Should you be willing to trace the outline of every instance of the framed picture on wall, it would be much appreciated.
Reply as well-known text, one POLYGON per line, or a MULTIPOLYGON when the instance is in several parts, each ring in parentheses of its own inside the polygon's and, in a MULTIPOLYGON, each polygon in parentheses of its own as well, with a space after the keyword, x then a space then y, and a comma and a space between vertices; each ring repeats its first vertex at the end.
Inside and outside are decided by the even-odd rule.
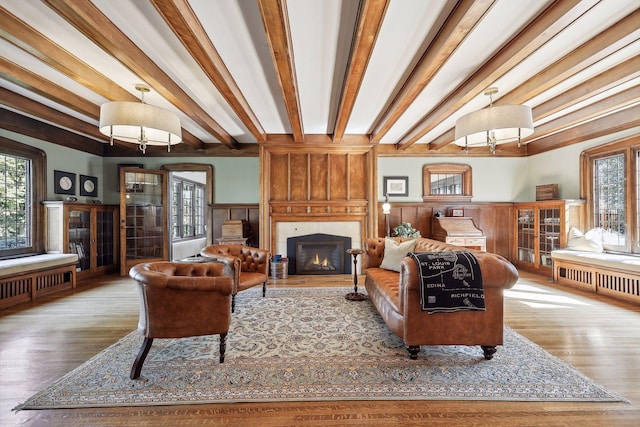
POLYGON ((451 211, 451 216, 454 217, 463 217, 464 215, 464 209, 462 208, 453 208, 451 211))
POLYGON ((98 192, 97 187, 97 177, 82 175, 80 175, 80 196, 97 197, 98 192))
POLYGON ((75 195, 76 189, 75 190, 76 182, 76 174, 57 170, 54 170, 54 191, 56 194, 60 194, 75 195))
POLYGON ((408 177, 401 177, 385 176, 383 179, 383 195, 391 197, 396 196, 408 196, 408 177))

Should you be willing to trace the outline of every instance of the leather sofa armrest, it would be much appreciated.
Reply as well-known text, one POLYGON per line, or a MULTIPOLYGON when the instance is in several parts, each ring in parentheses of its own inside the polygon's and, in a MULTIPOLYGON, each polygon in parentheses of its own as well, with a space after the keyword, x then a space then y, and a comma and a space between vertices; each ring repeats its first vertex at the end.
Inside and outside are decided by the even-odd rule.
POLYGON ((368 268, 375 268, 379 267, 382 262, 384 254, 385 242, 385 238, 370 238, 366 240, 366 257, 365 266, 368 268))

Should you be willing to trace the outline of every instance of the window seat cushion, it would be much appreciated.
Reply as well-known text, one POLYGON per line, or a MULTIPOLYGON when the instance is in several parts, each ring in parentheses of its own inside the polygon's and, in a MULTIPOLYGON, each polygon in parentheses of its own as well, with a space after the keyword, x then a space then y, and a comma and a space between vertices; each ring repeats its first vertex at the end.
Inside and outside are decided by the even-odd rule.
POLYGON ((15 276, 33 271, 42 270, 70 264, 75 264, 78 260, 78 254, 41 254, 37 255, 24 257, 4 260, 0 260, 0 277, 10 277, 15 276))
POLYGON ((640 274, 640 257, 636 256, 620 254, 613 254, 601 252, 575 251, 574 250, 565 249, 561 250, 555 250, 551 252, 551 256, 555 260, 569 261, 593 265, 606 268, 622 270, 638 273, 640 274))

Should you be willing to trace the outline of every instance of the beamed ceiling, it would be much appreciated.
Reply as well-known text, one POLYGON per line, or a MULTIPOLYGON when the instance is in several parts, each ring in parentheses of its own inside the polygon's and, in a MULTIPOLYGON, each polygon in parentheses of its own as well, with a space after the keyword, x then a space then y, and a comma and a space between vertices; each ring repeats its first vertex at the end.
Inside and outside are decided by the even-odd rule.
MULTIPOLYGON (((111 148, 97 129, 100 105, 109 101, 138 101, 135 85, 144 82, 152 88, 144 101, 177 113, 182 121, 184 143, 172 148, 172 155, 257 155, 259 144, 378 144, 379 155, 491 155, 488 148, 473 149, 468 153, 452 143, 454 123, 462 115, 487 106, 490 100, 482 94, 487 87, 499 86, 493 105, 518 103, 533 107, 535 132, 520 148, 515 144, 498 145, 497 156, 531 155, 640 125, 640 0, 117 0, 4 0, 0 2, 0 104, 0 127, 102 156, 137 155, 131 144, 119 143, 111 148)), ((166 155, 166 149, 151 146, 146 155, 166 155)))

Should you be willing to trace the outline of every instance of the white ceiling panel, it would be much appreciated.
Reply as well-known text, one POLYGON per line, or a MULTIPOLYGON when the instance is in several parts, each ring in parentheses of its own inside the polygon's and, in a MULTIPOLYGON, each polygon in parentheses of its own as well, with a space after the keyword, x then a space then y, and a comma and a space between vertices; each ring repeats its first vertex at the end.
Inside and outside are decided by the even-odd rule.
MULTIPOLYGON (((203 108, 212 116, 216 117, 216 121, 232 135, 242 142, 251 141, 251 136, 245 127, 237 117, 231 108, 200 67, 166 25, 164 21, 152 5, 146 2, 114 2, 110 0, 93 0, 103 13, 127 35, 130 39, 203 108), (129 25, 130 22, 138 22, 136 26, 129 25)), ((213 140, 205 142, 216 142, 213 140)))
MULTIPOLYGON (((417 123, 443 99, 459 85, 464 82, 530 21, 544 6, 546 2, 536 2, 534 7, 528 2, 517 2, 506 0, 498 0, 487 13, 484 18, 471 32, 461 45, 450 57, 441 70, 427 86, 401 119, 397 122, 383 139, 384 143, 394 143, 400 139, 417 123)), ((481 95, 471 101, 474 109, 488 104, 488 100, 481 95)), ((457 114, 447 119, 443 126, 450 128, 455 124, 455 119, 463 114, 457 114)), ((431 135, 438 136, 443 132, 434 130, 421 140, 427 143, 431 135)))
POLYGON ((435 25, 443 15, 443 11, 449 12, 455 3, 445 0, 436 0, 428 2, 421 0, 400 0, 391 2, 388 7, 358 96, 347 129, 347 133, 358 134, 365 134, 370 132, 377 117, 383 113, 389 101, 398 90, 403 80, 403 76, 408 76, 412 67, 419 59, 429 43, 435 35, 433 29, 435 25))
POLYGON ((291 129, 284 104, 280 95, 279 83, 274 69, 257 3, 252 1, 236 2, 225 0, 190 0, 190 5, 198 16, 206 17, 200 20, 209 37, 258 118, 268 133, 290 133, 291 129))
MULTIPOLYGON (((84 122, 95 125, 97 121, 82 114, 86 103, 76 97, 63 107, 47 91, 47 83, 60 86, 98 106, 110 99, 91 90, 101 81, 96 75, 78 77, 73 70, 59 70, 38 59, 49 55, 48 44, 28 36, 36 31, 138 99, 135 84, 148 83, 153 91, 145 96, 145 102, 176 113, 188 133, 186 152, 201 152, 221 142, 234 155, 249 149, 256 156, 255 143, 299 131, 294 103, 299 105, 304 134, 326 134, 327 139, 310 138, 306 141, 333 140, 336 121, 346 125, 343 131, 367 143, 395 98, 404 109, 380 141, 386 154, 394 144, 400 154, 413 143, 412 153, 436 154, 453 152, 441 135, 452 130, 458 117, 489 105, 488 98, 481 93, 489 86, 499 86, 495 101, 517 89, 524 103, 533 107, 556 97, 563 97, 566 91, 640 54, 640 24, 633 29, 632 22, 640 22, 640 2, 624 0, 586 0, 579 2, 497 0, 414 100, 405 98, 410 76, 451 13, 460 5, 457 0, 286 0, 185 0, 230 73, 217 75, 229 89, 223 95, 210 80, 195 58, 169 26, 179 25, 180 9, 170 7, 176 3, 157 2, 169 22, 157 11, 152 0, 119 0, 63 1, 59 4, 70 11, 67 19, 40 0, 4 1, 0 8, 6 19, 0 19, 0 89, 16 94, 8 111, 38 118, 38 111, 47 111, 46 117, 55 117, 55 110, 77 119, 56 124, 80 133, 84 122), (463 86, 476 73, 487 75, 500 64, 490 64, 489 60, 546 10, 565 10, 576 18, 592 1, 595 6, 581 15, 573 24, 518 63, 503 71, 492 81, 463 86), (145 73, 163 72, 154 77, 156 88, 76 29, 70 22, 92 18, 93 4, 152 61, 145 73), (522 85, 555 62, 571 64, 573 50, 607 29, 608 38, 599 49, 628 44, 539 93, 522 85), (359 16, 380 26, 366 29, 364 35, 375 39, 371 51, 351 52, 359 16), (350 76, 358 92, 345 92, 346 69, 351 56, 362 63, 368 60, 364 73, 350 76), (277 39, 282 23, 290 32, 293 55, 280 51, 283 40, 267 40, 264 21, 277 39), (277 70, 295 69, 296 84, 281 77, 277 70), (31 81, 29 74, 11 67, 11 62, 40 76, 45 83, 31 81), (434 114, 435 109, 449 99, 456 105, 445 113, 434 114), (353 106, 351 112, 338 110, 341 99, 353 106), (405 144, 406 137, 415 133, 424 135, 405 144), (31 28, 11 19, 11 13, 31 28), (625 32, 617 23, 625 18, 625 32), (41 103, 39 108, 21 97, 41 103)), ((559 123, 562 116, 597 103, 611 94, 632 90, 638 79, 578 102, 568 98, 562 110, 536 124, 559 123)), ((554 22, 545 19, 547 28, 539 27, 535 36, 545 38, 554 22)), ((535 149, 519 151, 505 151, 505 155, 527 155, 535 149)), ((131 46, 122 46, 121 54, 136 55, 131 46)), ((631 79, 636 71, 624 69, 621 78, 631 79)), ((625 123, 610 121, 611 129, 625 128, 625 123)), ((491 155, 487 152, 477 151, 477 155, 491 155)), ((189 12, 182 19, 192 19, 189 12)))
POLYGON ((287 4, 298 86, 300 93, 300 105, 303 116, 303 125, 306 133, 315 134, 323 134, 332 132, 335 118, 332 116, 336 110, 350 48, 353 29, 355 24, 358 0, 327 0, 319 2, 310 2, 306 0, 289 0, 287 4))

